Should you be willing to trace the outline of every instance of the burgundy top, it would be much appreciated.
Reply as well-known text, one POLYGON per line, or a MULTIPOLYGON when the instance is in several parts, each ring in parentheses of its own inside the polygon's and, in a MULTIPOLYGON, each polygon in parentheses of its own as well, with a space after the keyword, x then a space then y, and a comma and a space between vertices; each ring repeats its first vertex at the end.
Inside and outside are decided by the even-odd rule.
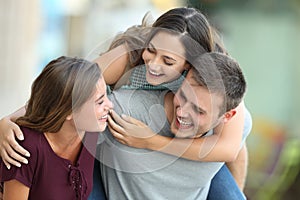
POLYGON ((0 163, 0 179, 1 183, 14 179, 19 181, 30 188, 29 197, 30 200, 42 200, 40 199, 49 200, 77 200, 87 199, 92 189, 93 177, 94 156, 95 154, 98 133, 86 133, 85 138, 83 142, 84 144, 79 153, 78 160, 74 166, 69 160, 62 158, 55 154, 43 133, 26 128, 21 127, 25 137, 25 140, 19 142, 23 147, 29 151, 31 155, 28 161, 30 162, 26 165, 24 163, 21 168, 13 166, 8 171, 7 169, 2 161, 0 163))

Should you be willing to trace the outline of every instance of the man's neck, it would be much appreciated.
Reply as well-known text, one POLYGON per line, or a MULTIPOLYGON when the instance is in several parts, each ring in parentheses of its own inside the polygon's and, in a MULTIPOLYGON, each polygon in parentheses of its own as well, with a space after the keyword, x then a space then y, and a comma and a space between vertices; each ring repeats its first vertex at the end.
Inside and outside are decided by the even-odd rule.
POLYGON ((164 108, 168 122, 171 123, 173 119, 174 115, 173 112, 174 114, 174 110, 173 103, 174 93, 170 92, 169 92, 165 95, 164 100, 164 108))

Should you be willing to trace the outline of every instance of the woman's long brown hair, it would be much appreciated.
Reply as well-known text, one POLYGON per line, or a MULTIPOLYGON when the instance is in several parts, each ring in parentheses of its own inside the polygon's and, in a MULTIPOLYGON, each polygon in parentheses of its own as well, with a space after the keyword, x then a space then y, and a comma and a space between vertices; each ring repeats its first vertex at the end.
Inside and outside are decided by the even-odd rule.
POLYGON ((96 85, 101 75, 100 69, 96 63, 92 63, 83 59, 66 57, 62 56, 52 61, 45 67, 41 73, 35 80, 32 86, 30 98, 26 107, 26 112, 24 116, 17 119, 17 124, 43 132, 58 132, 62 126, 67 116, 71 114, 75 110, 79 109, 91 96, 94 93, 96 85))

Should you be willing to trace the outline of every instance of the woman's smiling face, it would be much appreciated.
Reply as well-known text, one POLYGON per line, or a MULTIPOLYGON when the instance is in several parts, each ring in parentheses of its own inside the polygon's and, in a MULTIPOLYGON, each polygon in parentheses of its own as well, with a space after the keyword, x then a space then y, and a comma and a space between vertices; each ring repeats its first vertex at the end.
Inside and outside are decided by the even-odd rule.
POLYGON ((157 85, 175 80, 181 75, 183 71, 189 69, 189 65, 185 59, 185 49, 180 40, 179 36, 162 31, 160 31, 152 38, 147 47, 143 52, 142 57, 145 63, 147 70, 146 74, 146 78, 149 83, 153 85, 157 85))
POLYGON ((106 91, 106 85, 103 78, 100 78, 96 86, 96 88, 94 93, 83 105, 80 109, 79 111, 73 113, 73 119, 74 119, 77 130, 82 131, 96 132, 100 131, 104 131, 107 125, 107 119, 109 111, 109 110, 113 108, 113 106, 112 102, 108 99, 106 91))

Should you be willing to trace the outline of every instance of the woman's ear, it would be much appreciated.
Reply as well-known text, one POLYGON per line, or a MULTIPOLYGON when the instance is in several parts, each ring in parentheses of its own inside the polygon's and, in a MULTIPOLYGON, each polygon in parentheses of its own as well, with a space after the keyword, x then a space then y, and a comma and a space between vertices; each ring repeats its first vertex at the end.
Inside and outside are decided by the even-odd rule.
POLYGON ((72 114, 68 115, 66 118, 66 120, 70 120, 69 121, 73 119, 73 118, 72 114))
POLYGON ((224 114, 223 117, 224 117, 223 120, 224 123, 228 122, 236 113, 236 111, 237 110, 233 109, 229 111, 224 114))
POLYGON ((187 61, 184 65, 184 69, 187 71, 191 69, 191 67, 189 63, 187 61))

